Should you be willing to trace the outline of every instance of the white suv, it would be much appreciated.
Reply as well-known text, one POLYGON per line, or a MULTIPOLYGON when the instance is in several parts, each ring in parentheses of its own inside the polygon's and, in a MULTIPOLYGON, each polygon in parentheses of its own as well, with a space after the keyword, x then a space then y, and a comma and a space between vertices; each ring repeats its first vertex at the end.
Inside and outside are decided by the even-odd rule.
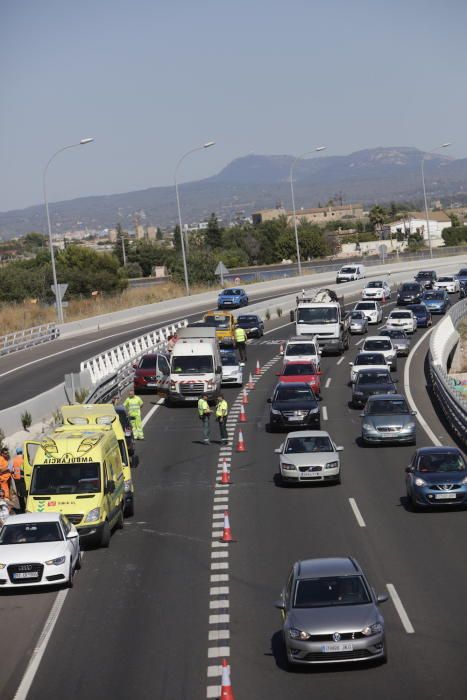
POLYGON ((319 370, 320 365, 320 359, 322 351, 319 347, 318 339, 314 336, 310 337, 298 336, 296 337, 292 337, 287 341, 283 355, 284 362, 299 360, 313 362, 319 370))
POLYGON ((353 311, 362 311, 368 319, 369 323, 373 324, 377 324, 381 322, 383 315, 382 309, 380 305, 377 301, 359 301, 354 307, 353 311))
POLYGON ((363 352, 382 353, 384 356, 388 365, 390 366, 391 370, 397 370, 397 352, 390 338, 386 336, 372 336, 365 339, 362 349, 363 352))
POLYGON ((391 290, 390 286, 386 281, 378 280, 374 280, 369 282, 368 282, 362 292, 362 300, 370 300, 387 301, 391 299, 391 290))
POLYGON ((390 312, 386 321, 386 328, 394 328, 401 329, 409 333, 414 333, 417 329, 417 321, 413 312, 408 309, 401 309, 397 308, 390 312))

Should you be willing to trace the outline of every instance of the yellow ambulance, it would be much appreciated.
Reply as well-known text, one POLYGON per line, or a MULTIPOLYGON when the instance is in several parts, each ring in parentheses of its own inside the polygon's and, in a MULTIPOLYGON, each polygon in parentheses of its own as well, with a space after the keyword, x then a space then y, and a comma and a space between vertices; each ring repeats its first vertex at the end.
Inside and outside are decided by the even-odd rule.
POLYGON ((61 427, 39 441, 25 441, 25 463, 31 475, 26 506, 26 512, 61 512, 76 526, 82 542, 108 548, 112 529, 124 527, 124 475, 119 445, 112 427, 108 425, 97 428, 85 426, 61 427))
POLYGON ((235 347, 235 334, 236 320, 232 313, 228 311, 208 311, 203 318, 204 323, 215 328, 216 335, 219 345, 235 347))

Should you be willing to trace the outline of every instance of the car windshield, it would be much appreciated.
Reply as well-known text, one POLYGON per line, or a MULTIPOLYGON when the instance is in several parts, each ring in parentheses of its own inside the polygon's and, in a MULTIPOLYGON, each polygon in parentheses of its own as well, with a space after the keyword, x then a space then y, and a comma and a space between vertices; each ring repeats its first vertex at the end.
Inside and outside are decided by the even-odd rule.
POLYGON ((239 363, 234 353, 221 353, 221 361, 223 366, 238 366, 239 363))
POLYGON ((259 321, 257 317, 255 316, 249 316, 241 315, 243 316, 238 316, 237 321, 238 324, 241 325, 251 326, 258 325, 259 321))
POLYGON ((444 299, 444 293, 439 291, 434 291, 432 292, 427 292, 423 295, 423 299, 426 300, 440 300, 444 299))
POLYGON ((356 268, 354 267, 343 267, 342 269, 341 267, 340 273, 349 274, 353 274, 356 272, 356 268))
POLYGON ((334 452, 334 448, 329 437, 325 436, 305 436, 299 437, 288 438, 284 452, 286 454, 314 453, 319 452, 334 452))
POLYGON ((383 282, 381 281, 372 281, 367 284, 367 288, 382 288, 383 286, 383 282))
POLYGON ((291 356, 304 356, 315 355, 317 354, 315 345, 311 343, 302 343, 298 344, 288 344, 286 350, 286 355, 291 356))
POLYGON ((438 278, 438 282, 451 282, 453 281, 453 277, 447 276, 443 276, 438 278))
POLYGON ((315 374, 316 370, 314 365, 311 363, 302 363, 300 364, 288 364, 283 368, 282 375, 285 376, 295 376, 310 375, 315 374))
POLYGON ((230 324, 230 318, 222 315, 213 315, 211 316, 205 316, 203 321, 211 327, 221 328, 229 328, 230 324))
POLYGON ((411 312, 409 311, 394 311, 390 313, 389 320, 394 318, 399 319, 411 318, 411 312))
POLYGON ((297 312, 297 323, 314 323, 325 324, 336 323, 338 316, 338 312, 336 307, 328 307, 320 305, 320 306, 313 307, 299 308, 297 312))
POLYGON ((294 600, 294 608, 305 608, 328 607, 347 605, 358 605, 367 604, 371 602, 369 593, 365 584, 360 576, 344 576, 326 577, 314 579, 305 579, 297 581, 294 600))
POLYGON ((33 475, 31 485, 31 495, 37 495, 46 494, 51 495, 85 493, 99 493, 101 488, 100 469, 100 463, 85 462, 87 463, 75 463, 67 464, 63 463, 45 464, 38 464, 34 466, 33 475))
POLYGON ((392 345, 390 340, 382 336, 381 338, 370 340, 365 341, 363 348, 366 351, 386 351, 392 349, 392 345))
POLYGON ((385 336, 390 338, 399 339, 407 339, 407 336, 404 330, 382 330, 379 335, 381 336, 385 336))
POLYGON ((403 414, 409 414, 409 407, 404 399, 371 399, 367 405, 366 412, 371 415, 380 415, 403 414))
POLYGON ((139 369, 148 369, 155 370, 156 368, 157 357, 155 356, 144 356, 141 360, 139 365, 139 369))
POLYGON ((180 356, 178 355, 172 358, 172 372, 179 374, 188 374, 213 373, 213 358, 209 355, 204 356, 200 355, 196 355, 180 356))
POLYGON ((360 302, 356 305, 355 310, 375 310, 376 306, 375 302, 360 302))
POLYGON ((457 452, 439 452, 435 453, 419 455, 417 469, 421 472, 457 472, 466 470, 466 466, 463 457, 457 452))
POLYGON ((388 372, 370 372, 360 371, 358 375, 357 383, 360 385, 369 384, 391 384, 392 381, 388 372))
POLYGON ((464 268, 459 271, 458 276, 467 276, 467 268, 464 268))
POLYGON ((275 400, 282 402, 308 401, 314 397, 311 390, 308 386, 304 386, 294 387, 282 387, 278 388, 276 393, 275 400))
POLYGON ((424 304, 418 304, 416 305, 411 305, 410 308, 414 313, 423 313, 423 315, 426 311, 426 308, 424 304))
POLYGON ((418 292, 420 288, 418 284, 412 284, 408 283, 402 285, 401 290, 403 292, 418 292))
POLYGON ((354 320, 363 320, 366 318, 363 313, 362 311, 355 311, 355 310, 350 313, 350 318, 354 320))
POLYGON ((238 289, 227 289, 222 292, 223 297, 224 296, 238 296, 242 294, 242 290, 238 289))
POLYGON ((417 273, 417 278, 430 278, 434 276, 434 273, 430 271, 421 271, 417 273))
POLYGON ((364 353, 357 355, 354 365, 386 365, 385 356, 381 353, 364 353))
POLYGON ((18 523, 10 524, 6 523, 0 533, 0 545, 4 545, 33 544, 38 543, 63 541, 64 537, 58 522, 30 522, 26 523, 18 523))

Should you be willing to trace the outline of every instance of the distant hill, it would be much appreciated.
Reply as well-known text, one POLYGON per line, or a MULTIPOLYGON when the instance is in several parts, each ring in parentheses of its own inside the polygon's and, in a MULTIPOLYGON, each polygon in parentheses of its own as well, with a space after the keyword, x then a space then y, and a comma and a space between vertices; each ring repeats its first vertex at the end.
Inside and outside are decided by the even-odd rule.
MULTIPOLYGON (((346 156, 321 156, 299 161, 294 171, 296 207, 316 206, 338 195, 346 202, 358 201, 370 206, 375 203, 420 199, 422 194, 420 168, 423 152, 411 147, 385 147, 358 151, 346 156)), ((289 174, 293 156, 285 155, 267 156, 249 155, 234 160, 213 177, 181 185, 180 189, 184 222, 189 223, 203 220, 214 212, 227 223, 239 210, 249 214, 258 209, 273 207, 280 201, 287 208, 291 208, 289 174)), ((113 195, 101 195, 54 203, 50 206, 54 232, 83 228, 98 229, 115 226, 119 220, 126 229, 132 228, 134 213, 144 211, 146 218, 143 222, 163 227, 174 226, 176 222, 176 207, 174 187, 160 187, 113 195)), ((430 154, 425 162, 426 185, 431 199, 467 192, 467 159, 453 159, 440 154, 430 154)), ((34 206, 26 209, 0 213, 0 236, 8 238, 31 231, 46 231, 44 206, 34 206)))

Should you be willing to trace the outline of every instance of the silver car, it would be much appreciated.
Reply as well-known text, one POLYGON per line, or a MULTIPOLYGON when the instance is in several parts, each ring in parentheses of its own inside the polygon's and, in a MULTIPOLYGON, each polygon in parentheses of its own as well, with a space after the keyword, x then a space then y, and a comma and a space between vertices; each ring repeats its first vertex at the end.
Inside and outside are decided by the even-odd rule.
POLYGON ((386 443, 391 442, 416 444, 416 424, 414 418, 416 412, 411 410, 404 396, 400 394, 390 394, 386 395, 374 395, 369 397, 362 415, 362 439, 364 443, 386 443))
POLYGON ((400 329, 393 329, 383 328, 378 335, 385 336, 390 338, 398 356, 408 356, 411 346, 411 341, 408 335, 404 330, 400 329))
POLYGON ((368 319, 363 311, 354 310, 349 313, 350 325, 350 332, 353 334, 363 334, 367 333, 368 329, 368 319))
POLYGON ((384 621, 378 606, 389 598, 387 594, 377 595, 366 579, 356 560, 351 557, 310 559, 299 561, 294 564, 280 598, 275 605, 283 614, 283 634, 288 664, 317 664, 375 660, 383 664, 386 660, 386 649, 384 621))
POLYGON ((243 386, 243 369, 237 356, 235 351, 221 351, 222 375, 222 385, 226 385, 243 386))
POLYGON ((279 460, 280 477, 283 482, 293 482, 298 483, 331 481, 335 483, 340 483, 340 459, 338 453, 344 448, 336 446, 326 431, 316 430, 308 431, 292 432, 288 434, 284 442, 275 452, 280 455, 279 460))

